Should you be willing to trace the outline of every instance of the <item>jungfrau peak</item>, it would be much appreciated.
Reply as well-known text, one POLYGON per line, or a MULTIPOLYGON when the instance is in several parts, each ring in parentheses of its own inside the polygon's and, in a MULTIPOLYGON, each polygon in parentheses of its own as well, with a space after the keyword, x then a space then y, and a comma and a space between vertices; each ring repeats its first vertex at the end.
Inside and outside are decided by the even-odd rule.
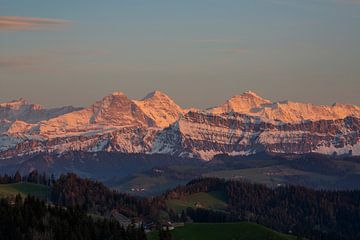
POLYGON ((263 106, 264 105, 269 104, 272 102, 259 96, 255 93, 251 91, 247 91, 243 93, 244 94, 234 96, 228 100, 223 104, 217 107, 210 109, 209 109, 212 113, 219 114, 229 112, 249 113, 251 109, 259 108, 263 106))
POLYGON ((248 91, 240 95, 234 96, 223 104, 217 107, 209 109, 209 111, 215 114, 221 114, 233 112, 259 117, 264 121, 280 121, 290 123, 300 122, 306 120, 314 121, 325 120, 331 120, 342 119, 348 116, 360 117, 360 107, 353 105, 346 104, 322 105, 317 105, 310 103, 306 103, 287 101, 272 102, 259 96, 255 92, 248 91))

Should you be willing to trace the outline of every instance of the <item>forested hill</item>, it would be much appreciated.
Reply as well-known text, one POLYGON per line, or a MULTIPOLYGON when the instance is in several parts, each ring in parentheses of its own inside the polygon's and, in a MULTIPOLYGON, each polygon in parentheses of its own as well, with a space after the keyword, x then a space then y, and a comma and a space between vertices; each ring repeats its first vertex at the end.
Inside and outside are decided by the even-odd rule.
MULTIPOLYGON (((80 211, 102 216, 105 216, 114 209, 131 219, 136 219, 146 223, 161 224, 168 221, 176 222, 215 223, 248 221, 257 223, 278 231, 291 234, 309 239, 360 239, 360 191, 327 191, 313 190, 297 186, 283 186, 275 188, 270 188, 264 185, 250 183, 243 181, 227 180, 215 178, 204 178, 194 180, 185 185, 173 189, 159 196, 151 198, 139 198, 111 190, 101 183, 87 179, 83 179, 73 174, 62 175, 59 179, 50 182, 49 186, 51 194, 48 198, 52 203, 69 208, 77 207, 80 211)), ((16 181, 12 177, 10 181, 16 181)))
POLYGON ((196 222, 224 222, 244 220, 249 221, 256 222, 282 232, 291 232, 297 235, 306 237, 310 239, 360 239, 360 191, 318 191, 296 186, 285 186, 272 189, 262 185, 239 181, 225 180, 213 178, 207 178, 190 181, 187 185, 176 188, 166 193, 163 197, 169 201, 174 200, 189 199, 199 193, 204 192, 210 193, 219 192, 223 193, 222 199, 227 205, 219 211, 214 206, 207 207, 201 204, 207 199, 198 199, 193 208, 187 208, 186 214, 196 222))
POLYGON ((150 211, 150 203, 148 199, 142 199, 125 194, 110 190, 106 186, 99 182, 88 179, 83 179, 74 174, 66 174, 68 175, 63 175, 51 186, 51 201, 56 204, 64 206, 78 206, 83 210, 95 214, 104 215, 115 209, 130 217, 140 216, 143 217, 148 216, 150 211))

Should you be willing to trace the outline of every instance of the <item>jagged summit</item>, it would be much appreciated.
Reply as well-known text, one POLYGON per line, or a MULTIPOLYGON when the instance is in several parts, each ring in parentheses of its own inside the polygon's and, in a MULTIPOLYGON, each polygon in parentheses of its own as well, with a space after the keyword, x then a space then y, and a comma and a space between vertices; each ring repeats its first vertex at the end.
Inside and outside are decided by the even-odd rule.
POLYGON ((112 96, 126 96, 123 92, 119 91, 116 91, 110 94, 112 96))
POLYGON ((96 102, 93 106, 98 106, 107 107, 107 106, 115 103, 116 102, 120 103, 121 102, 117 102, 121 99, 131 101, 123 92, 117 91, 118 92, 114 92, 104 97, 100 100, 96 102))
POLYGON ((250 97, 251 96, 257 98, 263 98, 256 93, 250 90, 248 90, 246 91, 240 95, 243 96, 249 96, 250 97))
POLYGON ((236 95, 230 98, 229 100, 234 99, 240 98, 243 99, 256 99, 256 101, 270 103, 271 101, 264 98, 260 96, 260 95, 253 91, 249 90, 246 91, 239 95, 236 95))
POLYGON ((254 92, 250 91, 247 91, 240 95, 236 95, 232 97, 223 104, 217 107, 209 109, 211 112, 216 114, 230 112, 235 112, 246 113, 250 112, 251 109, 262 107, 262 105, 271 103, 272 102, 268 100, 261 97, 254 92))
POLYGON ((180 118, 180 117, 185 111, 178 105, 166 94, 159 91, 154 91, 146 95, 146 97, 139 101, 134 101, 141 110, 148 116, 155 121, 156 125, 163 128, 168 126, 180 118))
POLYGON ((252 91, 248 90, 249 91, 246 91, 240 95, 236 95, 229 99, 228 101, 233 101, 235 105, 236 104, 239 104, 239 102, 244 102, 248 104, 250 108, 251 107, 257 107, 263 104, 267 104, 271 103, 271 101, 260 96, 256 93, 252 91))
POLYGON ((141 100, 146 100, 152 98, 169 98, 170 100, 170 97, 166 94, 160 91, 156 90, 154 91, 149 93, 141 100))

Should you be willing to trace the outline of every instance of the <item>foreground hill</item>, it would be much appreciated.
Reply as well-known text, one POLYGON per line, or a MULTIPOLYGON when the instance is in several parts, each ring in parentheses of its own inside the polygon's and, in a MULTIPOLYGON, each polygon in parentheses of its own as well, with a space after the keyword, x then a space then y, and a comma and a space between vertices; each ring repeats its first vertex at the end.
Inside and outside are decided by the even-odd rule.
MULTIPOLYGON (((172 238, 175 240, 199 240, 203 239, 210 240, 234 240, 232 239, 241 240, 258 240, 262 239, 281 240, 294 240, 297 238, 290 235, 282 234, 265 227, 258 224, 245 222, 241 222, 237 223, 205 223, 187 224, 183 227, 178 227, 171 231, 172 238)), ((149 235, 149 240, 158 240, 157 232, 154 232, 149 235)))
POLYGON ((179 199, 171 199, 167 200, 166 204, 169 209, 174 209, 178 213, 180 213, 188 208, 200 208, 216 210, 221 211, 225 211, 228 209, 227 198, 226 194, 222 191, 211 191, 209 192, 200 192, 191 194, 183 197, 179 199))
POLYGON ((340 104, 335 104, 331 106, 320 106, 312 104, 291 102, 287 101, 274 103, 259 96, 252 92, 246 92, 232 98, 222 105, 208 110, 183 109, 164 93, 154 91, 141 100, 129 99, 123 92, 114 92, 84 109, 67 108, 48 111, 36 110, 36 106, 28 105, 25 110, 15 110, 17 102, 0 104, 0 118, 2 122, 0 132, 0 159, 6 159, 40 153, 61 153, 74 151, 97 152, 101 151, 131 153, 160 153, 183 157, 191 157, 210 160, 217 154, 242 155, 248 155, 265 152, 272 153, 303 154, 316 152, 328 155, 336 154, 341 155, 360 155, 360 107, 352 105, 340 104), (35 110, 36 118, 32 117, 35 110))

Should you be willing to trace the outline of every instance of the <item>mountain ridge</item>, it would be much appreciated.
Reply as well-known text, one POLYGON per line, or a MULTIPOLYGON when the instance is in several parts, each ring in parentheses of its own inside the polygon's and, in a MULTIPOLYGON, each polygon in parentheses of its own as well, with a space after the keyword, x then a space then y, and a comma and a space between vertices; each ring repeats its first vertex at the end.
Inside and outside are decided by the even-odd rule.
POLYGON ((275 102, 265 99, 251 91, 247 91, 240 95, 234 96, 224 103, 216 107, 204 110, 198 109, 183 109, 178 105, 167 95, 159 91, 153 91, 140 100, 129 99, 123 92, 115 92, 108 95, 86 108, 77 109, 72 107, 68 108, 44 109, 34 104, 29 104, 23 99, 0 104, 1 133, 0 138, 0 158, 5 158, 37 152, 63 152, 75 150, 80 150, 93 152, 100 151, 118 151, 123 152, 175 154, 179 156, 194 157, 210 160, 217 154, 244 155, 252 154, 261 151, 273 151, 299 154, 313 152, 319 152, 325 154, 360 154, 360 107, 347 104, 320 105, 287 101, 275 102), (33 112, 28 109, 35 109, 35 118, 33 112), (29 114, 32 120, 27 121, 29 114), (18 120, 17 116, 23 117, 18 120))

